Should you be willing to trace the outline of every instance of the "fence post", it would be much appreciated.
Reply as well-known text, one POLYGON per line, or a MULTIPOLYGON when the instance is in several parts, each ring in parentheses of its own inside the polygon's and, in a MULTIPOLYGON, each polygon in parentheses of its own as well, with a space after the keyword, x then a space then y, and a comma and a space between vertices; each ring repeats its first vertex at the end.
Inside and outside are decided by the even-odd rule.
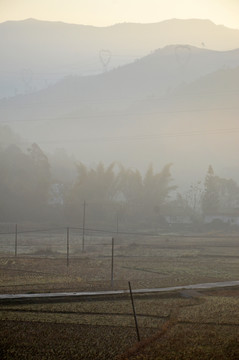
POLYGON ((67 268, 69 265, 69 239, 70 235, 69 237, 70 233, 70 230, 68 226, 67 229, 67 268))
POLYGON ((83 209, 83 226, 82 241, 82 252, 84 252, 85 235, 85 213, 86 203, 84 200, 83 209))
POLYGON ((111 286, 113 289, 114 281, 114 238, 112 238, 112 250, 111 265, 111 286))
POLYGON ((136 330, 138 342, 140 342, 140 336, 138 326, 136 314, 135 309, 133 297, 131 286, 130 282, 128 282, 130 294, 131 300, 133 311, 135 323, 136 330))
POLYGON ((17 257, 17 249, 18 251, 17 247, 18 243, 17 245, 18 239, 18 227, 16 223, 15 228, 15 257, 17 257))

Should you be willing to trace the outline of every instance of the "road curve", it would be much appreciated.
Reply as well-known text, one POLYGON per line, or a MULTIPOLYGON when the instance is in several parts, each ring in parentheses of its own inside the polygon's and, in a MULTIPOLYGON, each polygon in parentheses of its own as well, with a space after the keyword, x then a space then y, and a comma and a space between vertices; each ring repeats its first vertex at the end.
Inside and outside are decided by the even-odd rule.
MULTIPOLYGON (((125 294, 129 293, 129 290, 112 290, 110 291, 83 292, 70 292, 48 293, 21 294, 0 294, 0 300, 23 299, 46 298, 55 298, 78 297, 93 296, 108 295, 114 295, 125 294)), ((147 293, 156 293, 174 291, 180 290, 205 289, 209 289, 222 287, 226 287, 239 286, 239 281, 225 281, 227 282, 206 283, 190 285, 161 288, 141 289, 134 289, 132 292, 136 294, 147 293)))

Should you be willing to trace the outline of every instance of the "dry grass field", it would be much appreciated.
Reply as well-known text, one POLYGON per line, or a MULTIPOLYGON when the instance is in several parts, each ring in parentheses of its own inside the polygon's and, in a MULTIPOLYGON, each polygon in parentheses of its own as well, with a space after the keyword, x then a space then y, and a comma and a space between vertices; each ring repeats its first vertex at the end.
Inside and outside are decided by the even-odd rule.
MULTIPOLYGON (((138 344, 129 295, 109 297, 92 297, 48 300, 2 301, 0 305, 1 318, 0 359, 93 359, 148 360, 197 359, 239 359, 239 289, 235 287, 215 290, 179 291, 170 293, 134 295, 141 340, 138 344)), ((114 289, 126 289, 130 280, 133 289, 140 288, 177 286, 208 282, 238 280, 239 266, 239 240, 235 237, 198 237, 162 236, 158 238, 141 238, 125 237, 115 239, 114 258, 114 289)), ((87 238, 85 245, 85 252, 81 253, 81 248, 72 242, 68 267, 64 249, 56 250, 56 240, 50 247, 46 240, 34 247, 22 248, 17 257, 3 250, 0 257, 0 293, 28 293, 64 291, 109 290, 111 273, 111 238, 87 238)))
MULTIPOLYGON (((128 288, 128 281, 131 281, 134 288, 162 287, 221 281, 238 280, 239 237, 190 237, 170 236, 150 237, 120 236, 115 238, 114 255, 114 288, 128 288)), ((111 237, 85 237, 85 252, 81 251, 79 236, 71 234, 69 253, 69 267, 67 265, 65 240, 62 233, 59 237, 55 235, 32 234, 23 234, 18 241, 19 247, 17 257, 15 257, 13 252, 5 251, 0 252, 0 293, 40 292, 63 291, 104 290, 110 289, 111 269, 111 237)))
POLYGON ((104 297, 75 299, 47 301, 40 300, 7 302, 0 304, 1 318, 1 327, 0 348, 1 359, 89 359, 93 360, 110 359, 133 360, 187 359, 239 359, 239 287, 230 289, 171 292, 166 294, 142 295, 134 295, 137 316, 141 340, 138 344, 130 300, 128 295, 115 296, 110 298, 104 297))

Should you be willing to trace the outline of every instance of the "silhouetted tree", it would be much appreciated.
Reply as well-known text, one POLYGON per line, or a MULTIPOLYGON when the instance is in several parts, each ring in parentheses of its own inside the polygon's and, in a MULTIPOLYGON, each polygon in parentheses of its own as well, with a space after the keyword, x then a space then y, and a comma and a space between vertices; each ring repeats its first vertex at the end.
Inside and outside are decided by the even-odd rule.
POLYGON ((235 181, 231 179, 227 179, 221 178, 215 175, 212 167, 210 164, 207 174, 205 178, 205 182, 204 186, 205 186, 204 192, 202 200, 202 208, 204 214, 213 214, 225 212, 232 212, 234 209, 239 207, 239 188, 235 181))
POLYGON ((0 167, 1 171, 0 184, 0 189, 1 203, 3 207, 1 214, 3 220, 13 221, 22 220, 20 219, 36 220, 41 216, 42 216, 48 205, 48 198, 50 182, 50 172, 48 163, 46 157, 39 147, 35 145, 31 147, 32 152, 28 153, 24 153, 20 148, 15 145, 12 145, 0 150, 0 167))

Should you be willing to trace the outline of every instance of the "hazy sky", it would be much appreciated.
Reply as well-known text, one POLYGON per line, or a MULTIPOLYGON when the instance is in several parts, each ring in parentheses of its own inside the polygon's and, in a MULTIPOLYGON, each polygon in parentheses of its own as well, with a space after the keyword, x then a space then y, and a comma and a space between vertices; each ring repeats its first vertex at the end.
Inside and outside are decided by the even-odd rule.
POLYGON ((222 24, 234 28, 239 28, 239 0, 156 0, 0 0, 0 22, 30 18, 34 18, 42 20, 62 21, 70 23, 85 24, 99 26, 106 26, 123 22, 130 22, 151 23, 173 18, 196 18, 209 19, 218 24, 222 24))

